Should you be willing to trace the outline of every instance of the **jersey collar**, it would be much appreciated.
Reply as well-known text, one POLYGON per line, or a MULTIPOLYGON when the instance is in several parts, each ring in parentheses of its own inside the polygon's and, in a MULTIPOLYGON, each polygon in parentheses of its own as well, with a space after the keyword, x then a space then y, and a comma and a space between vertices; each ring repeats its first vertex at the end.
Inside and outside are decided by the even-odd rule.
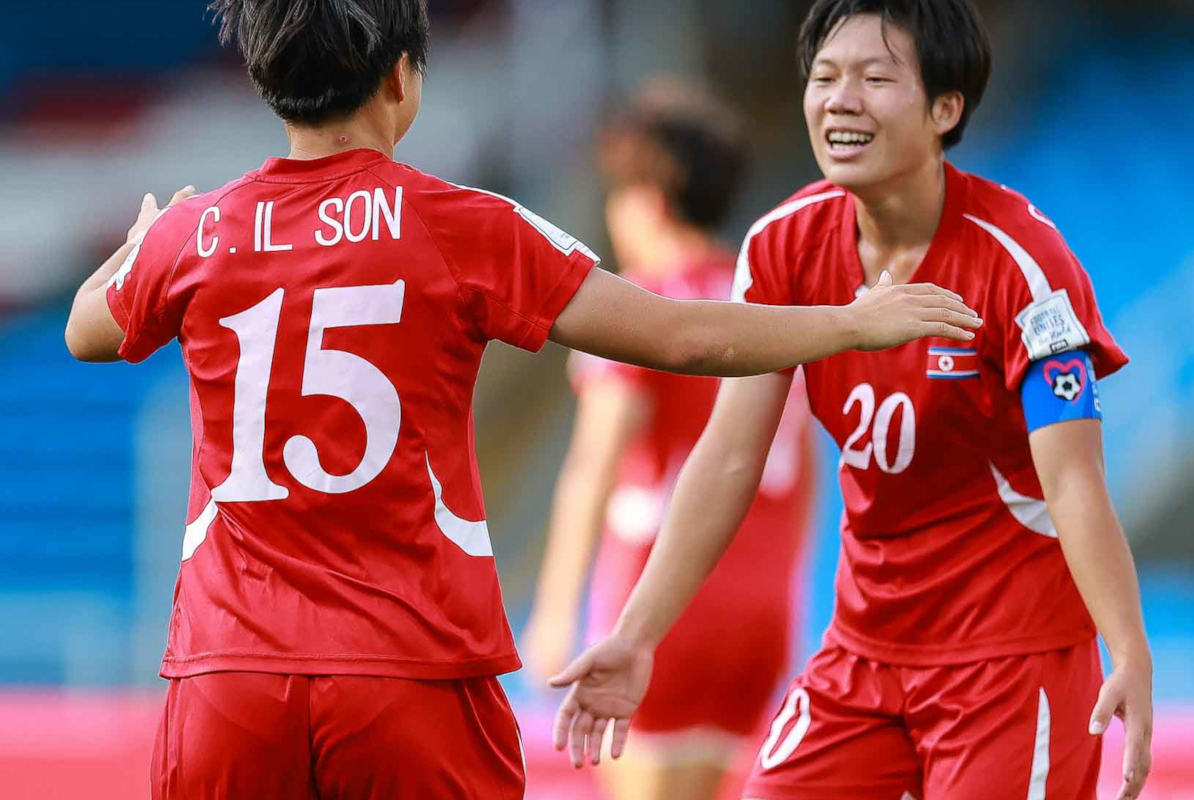
POLYGON ((307 160, 275 157, 268 159, 256 174, 257 179, 274 182, 311 182, 332 179, 352 174, 384 162, 393 160, 379 151, 361 148, 343 152, 320 158, 307 160))

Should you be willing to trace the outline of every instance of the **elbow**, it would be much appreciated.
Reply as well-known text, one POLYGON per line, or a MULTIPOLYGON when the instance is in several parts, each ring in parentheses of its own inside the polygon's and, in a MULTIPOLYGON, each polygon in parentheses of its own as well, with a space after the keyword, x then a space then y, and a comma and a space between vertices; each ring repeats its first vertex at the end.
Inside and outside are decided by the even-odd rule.
POLYGON ((80 333, 69 321, 64 335, 66 346, 72 357, 81 362, 88 363, 100 363, 112 361, 110 354, 104 353, 92 345, 87 338, 80 333))
POLYGON ((673 338, 674 344, 666 354, 667 364, 663 369, 680 374, 712 376, 726 376, 724 365, 727 360, 727 352, 724 345, 714 340, 700 325, 682 329, 673 338))

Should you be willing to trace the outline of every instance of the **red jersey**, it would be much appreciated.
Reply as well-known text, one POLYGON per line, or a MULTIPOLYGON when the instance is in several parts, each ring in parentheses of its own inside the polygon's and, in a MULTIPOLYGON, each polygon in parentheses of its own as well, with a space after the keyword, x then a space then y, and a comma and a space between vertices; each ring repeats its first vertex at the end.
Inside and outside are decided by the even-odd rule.
MULTIPOLYGON (((806 367, 811 408, 841 447, 840 480, 845 507, 835 615, 826 639, 870 659, 908 665, 941 665, 1062 648, 1089 640, 1096 631, 1068 570, 1032 463, 1019 386, 1031 361, 1068 350, 1086 349, 1103 378, 1128 362, 1103 324, 1089 279, 1053 224, 1022 196, 947 165, 946 201, 939 229, 912 281, 931 282, 958 292, 986 320, 976 339, 964 345, 948 340, 919 340, 882 353, 846 352, 806 367)), ((845 305, 866 289, 856 242, 855 200, 846 192, 823 181, 809 187, 755 223, 742 247, 735 283, 735 299, 768 304, 845 305)))
MULTIPOLYGON (((597 379, 616 379, 634 387, 651 407, 646 428, 633 440, 619 464, 615 486, 607 506, 605 533, 593 581, 595 602, 591 604, 589 639, 607 635, 646 562, 662 522, 681 468, 695 446, 711 414, 719 384, 719 379, 678 375, 605 360, 583 353, 574 353, 569 364, 574 389, 579 395, 597 379)), ((733 614, 756 593, 786 619, 789 604, 783 594, 797 561, 808 524, 815 475, 815 453, 803 378, 797 374, 760 483, 759 492, 741 529, 701 591, 735 600, 722 606, 733 614)), ((664 279, 629 273, 626 278, 657 294, 681 300, 726 298, 729 294, 733 275, 733 255, 728 253, 691 263, 664 279)))
POLYGON ((483 350, 491 338, 536 351, 597 259, 584 245, 510 200, 440 181, 371 150, 355 150, 314 161, 274 159, 217 191, 189 199, 163 213, 109 284, 108 304, 126 335, 120 354, 138 362, 177 336, 191 380, 194 447, 190 508, 162 676, 179 677, 225 670, 310 674, 354 674, 433 679, 488 675, 517 669, 520 664, 504 614, 473 448, 472 394, 483 350))

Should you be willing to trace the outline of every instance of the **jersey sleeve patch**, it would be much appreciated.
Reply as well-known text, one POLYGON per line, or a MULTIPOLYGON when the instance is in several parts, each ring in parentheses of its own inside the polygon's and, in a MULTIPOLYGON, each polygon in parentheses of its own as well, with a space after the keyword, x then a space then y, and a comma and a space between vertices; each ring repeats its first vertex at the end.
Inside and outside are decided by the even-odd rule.
POLYGON ((1058 289, 1025 307, 1016 317, 1016 323, 1021 330, 1021 338, 1031 360, 1036 361, 1056 354, 1079 349, 1091 342, 1090 336, 1078 317, 1066 289, 1058 289))
POLYGON ((1030 364, 1021 389, 1022 404, 1029 432, 1060 422, 1078 419, 1103 419, 1093 362, 1089 354, 1082 351, 1068 351, 1030 364))

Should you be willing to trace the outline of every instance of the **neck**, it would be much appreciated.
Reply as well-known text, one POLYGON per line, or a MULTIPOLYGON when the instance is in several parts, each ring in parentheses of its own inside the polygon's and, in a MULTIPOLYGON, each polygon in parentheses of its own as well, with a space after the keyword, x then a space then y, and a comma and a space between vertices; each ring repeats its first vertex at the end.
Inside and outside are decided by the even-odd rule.
POLYGON ((652 236, 650 245, 644 248, 640 258, 635 264, 636 268, 655 277, 663 277, 678 271, 688 264, 702 259, 718 248, 716 240, 707 232, 694 226, 677 224, 668 227, 652 236))
POLYGON ((891 251, 927 246, 932 240, 938 228, 943 212, 946 192, 944 161, 937 157, 928 161, 924 167, 913 173, 899 177, 896 182, 855 193, 858 231, 861 241, 880 251, 891 251))
POLYGON ((317 127, 301 126, 287 123, 286 129, 290 143, 288 158, 302 160, 316 159, 355 149, 369 149, 376 150, 392 158, 395 144, 379 125, 371 124, 371 120, 355 117, 350 119, 317 127))

